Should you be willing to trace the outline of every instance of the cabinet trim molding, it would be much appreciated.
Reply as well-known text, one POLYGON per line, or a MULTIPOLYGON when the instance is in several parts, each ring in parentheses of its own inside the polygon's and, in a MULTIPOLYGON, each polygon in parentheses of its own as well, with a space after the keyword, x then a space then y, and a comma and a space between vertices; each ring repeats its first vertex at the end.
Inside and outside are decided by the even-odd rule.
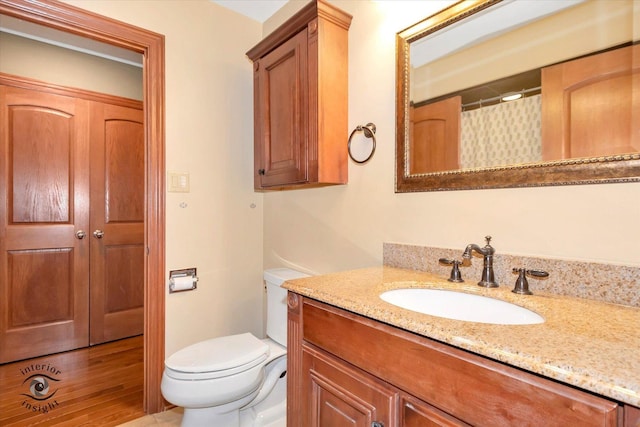
POLYGON ((314 18, 319 17, 328 20, 348 31, 351 23, 352 16, 323 0, 317 0, 311 2, 299 11, 283 24, 271 33, 255 46, 246 53, 247 57, 253 61, 257 60, 281 44, 282 40, 290 38, 305 28, 314 18))

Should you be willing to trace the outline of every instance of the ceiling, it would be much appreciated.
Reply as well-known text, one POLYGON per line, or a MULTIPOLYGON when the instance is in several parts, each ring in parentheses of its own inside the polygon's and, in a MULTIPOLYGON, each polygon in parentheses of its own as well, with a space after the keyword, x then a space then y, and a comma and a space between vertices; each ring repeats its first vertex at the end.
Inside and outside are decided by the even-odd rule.
POLYGON ((57 30, 19 19, 4 15, 0 15, 0 34, 2 32, 46 43, 92 55, 138 67, 142 67, 142 55, 134 52, 111 45, 95 41, 90 39, 77 36, 73 34, 57 30))
POLYGON ((230 9, 250 18, 263 23, 285 4, 286 4, 288 0, 212 0, 213 2, 230 9))

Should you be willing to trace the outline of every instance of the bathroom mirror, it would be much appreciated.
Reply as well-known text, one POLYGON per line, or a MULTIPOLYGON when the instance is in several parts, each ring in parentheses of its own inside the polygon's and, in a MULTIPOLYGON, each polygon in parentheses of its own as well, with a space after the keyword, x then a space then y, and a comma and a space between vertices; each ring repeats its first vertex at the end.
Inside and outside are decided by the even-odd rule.
POLYGON ((640 181, 640 45, 635 45, 640 29, 640 0, 550 0, 542 2, 519 0, 468 0, 458 2, 397 34, 396 192, 411 192, 640 181), (502 101, 503 96, 514 94, 522 99, 510 102, 502 101))

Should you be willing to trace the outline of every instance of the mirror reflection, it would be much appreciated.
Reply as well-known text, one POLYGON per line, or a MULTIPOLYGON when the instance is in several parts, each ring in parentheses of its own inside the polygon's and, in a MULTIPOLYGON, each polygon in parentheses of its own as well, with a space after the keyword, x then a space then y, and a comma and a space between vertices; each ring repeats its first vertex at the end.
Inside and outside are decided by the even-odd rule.
MULTIPOLYGON (((525 165, 564 164, 574 159, 623 157, 637 160, 640 149, 640 132, 636 126, 640 107, 639 45, 635 45, 640 24, 640 0, 603 1, 599 0, 505 0, 474 3, 472 8, 462 2, 439 14, 398 35, 399 78, 406 78, 405 98, 398 101, 398 124, 405 132, 398 131, 399 178, 484 169, 501 169, 525 165), (406 69, 401 64, 402 42, 406 42, 406 69), (473 10, 472 16, 459 17, 465 8, 473 10)), ((517 185, 529 185, 517 176, 517 185)))

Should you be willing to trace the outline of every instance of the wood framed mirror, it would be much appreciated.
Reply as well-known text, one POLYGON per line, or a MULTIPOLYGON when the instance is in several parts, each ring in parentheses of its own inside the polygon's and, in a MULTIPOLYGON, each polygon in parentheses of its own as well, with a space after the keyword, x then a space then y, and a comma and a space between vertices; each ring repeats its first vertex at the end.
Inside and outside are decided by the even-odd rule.
POLYGON ((532 2, 501 0, 468 0, 458 2, 398 33, 396 37, 397 72, 396 93, 396 192, 410 192, 628 182, 640 182, 640 51, 634 33, 640 29, 640 3, 633 0, 614 2, 619 9, 613 10, 611 2, 599 0, 577 0, 532 2), (507 103, 501 98, 514 93, 522 97, 522 101, 507 103), (523 158, 513 154, 527 151, 523 158), (497 114, 503 122, 492 121, 497 114), (503 133, 495 134, 496 126, 503 133), (524 119, 533 118, 533 124, 524 119), (543 9, 526 9, 539 6, 543 9))

